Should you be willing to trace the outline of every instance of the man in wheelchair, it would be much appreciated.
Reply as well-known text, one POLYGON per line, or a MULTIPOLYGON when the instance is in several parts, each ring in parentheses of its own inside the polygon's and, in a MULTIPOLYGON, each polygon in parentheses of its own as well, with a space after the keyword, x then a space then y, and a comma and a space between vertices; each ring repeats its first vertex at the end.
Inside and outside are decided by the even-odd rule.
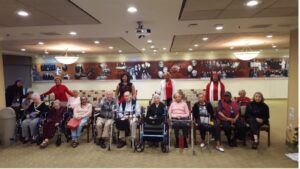
POLYGON ((116 121, 116 127, 119 131, 119 138, 117 148, 121 148, 125 146, 126 144, 126 136, 128 136, 131 129, 131 134, 132 140, 136 140, 137 136, 137 127, 141 111, 139 104, 134 100, 132 99, 132 95, 129 91, 124 93, 124 98, 125 100, 119 105, 119 109, 116 121))
POLYGON ((108 140, 106 139, 113 136, 109 136, 112 124, 113 124, 115 115, 114 116, 115 110, 118 110, 118 105, 117 100, 113 98, 113 92, 111 91, 107 91, 105 96, 100 102, 96 109, 96 111, 99 111, 95 116, 94 118, 96 118, 96 125, 98 142, 97 143, 102 149, 106 148, 105 140, 108 140))

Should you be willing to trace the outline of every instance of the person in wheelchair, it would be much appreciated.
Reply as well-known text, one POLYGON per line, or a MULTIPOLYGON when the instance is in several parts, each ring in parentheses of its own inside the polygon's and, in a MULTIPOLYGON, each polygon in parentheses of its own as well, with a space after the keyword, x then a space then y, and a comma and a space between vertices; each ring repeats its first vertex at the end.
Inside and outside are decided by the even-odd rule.
POLYGON ((87 102, 87 97, 83 96, 80 98, 81 104, 75 107, 74 110, 73 118, 80 120, 80 122, 77 128, 71 130, 72 142, 72 147, 74 148, 78 146, 79 144, 79 138, 83 127, 87 125, 92 112, 92 104, 87 102))
POLYGON ((236 141, 239 137, 240 140, 245 140, 246 126, 244 122, 239 118, 239 108, 238 104, 234 101, 232 99, 231 93, 227 90, 224 95, 224 99, 219 101, 218 106, 218 118, 220 121, 223 129, 227 138, 229 146, 234 147, 238 146, 237 145, 236 141), (232 130, 234 131, 232 135, 232 130))
POLYGON ((216 145, 215 149, 221 152, 224 152, 224 148, 221 146, 220 139, 220 129, 216 120, 216 118, 214 112, 213 107, 209 101, 208 103, 205 99, 205 94, 203 93, 199 93, 198 96, 198 102, 195 103, 192 109, 193 116, 195 119, 199 129, 202 142, 201 141, 200 147, 203 148, 206 146, 205 141, 206 132, 210 132, 215 139, 216 145))
POLYGON ((40 148, 45 148, 47 147, 49 143, 49 139, 51 139, 54 137, 55 133, 60 125, 62 121, 64 113, 66 112, 66 107, 62 107, 59 100, 55 100, 53 103, 53 105, 50 110, 49 114, 48 114, 44 124, 43 125, 43 141, 40 145, 40 148))
POLYGON ((116 126, 119 131, 119 138, 117 148, 121 148, 125 146, 126 144, 126 135, 130 135, 129 134, 130 129, 132 129, 131 133, 133 133, 132 137, 135 141, 137 137, 137 131, 136 131, 138 123, 138 118, 140 117, 141 111, 139 104, 132 98, 132 94, 128 91, 124 93, 124 101, 120 103, 119 107, 118 116, 116 120, 116 126))
POLYGON ((97 134, 98 142, 97 144, 100 145, 101 148, 106 148, 105 140, 108 138, 109 138, 111 127, 114 121, 114 110, 117 110, 118 108, 118 104, 116 99, 114 98, 113 97, 113 92, 111 91, 107 91, 104 98, 103 97, 98 107, 100 108, 100 112, 97 118, 96 123, 97 134))
POLYGON ((154 94, 153 97, 153 102, 148 108, 147 113, 145 119, 144 119, 147 124, 157 125, 162 123, 165 119, 166 104, 165 106, 165 104, 161 102, 160 95, 156 94, 154 94))
MULTIPOLYGON (((182 100, 182 97, 177 91, 174 96, 175 101, 172 102, 169 108, 169 118, 177 120, 188 120, 190 117, 190 111, 189 111, 187 103, 182 100)), ((187 140, 188 134, 188 126, 185 124, 178 122, 176 123, 174 123, 173 126, 175 133, 175 139, 176 141, 175 148, 179 148, 179 130, 181 129, 183 133, 184 141, 184 148, 188 148, 187 140)))
POLYGON ((38 93, 34 93, 33 95, 32 93, 32 103, 24 114, 25 118, 22 122, 22 129, 23 143, 26 144, 30 139, 32 143, 35 143, 38 135, 38 125, 41 121, 42 119, 46 117, 46 114, 50 111, 48 106, 42 101, 41 102, 40 96, 38 93), (30 136, 31 134, 31 138, 30 136))

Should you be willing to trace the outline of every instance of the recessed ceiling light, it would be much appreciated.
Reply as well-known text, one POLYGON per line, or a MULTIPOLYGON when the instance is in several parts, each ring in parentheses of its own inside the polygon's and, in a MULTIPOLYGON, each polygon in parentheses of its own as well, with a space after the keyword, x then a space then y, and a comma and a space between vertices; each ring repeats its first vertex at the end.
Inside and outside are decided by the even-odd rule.
POLYGON ((136 13, 137 12, 137 8, 133 6, 129 7, 128 7, 127 11, 130 13, 136 13))
POLYGON ((152 41, 153 40, 149 39, 148 38, 147 43, 152 43, 152 41))
POLYGON ((47 51, 43 52, 46 54, 49 54, 49 52, 47 51))
POLYGON ((223 25, 219 25, 221 24, 215 26, 216 31, 217 30, 223 30, 224 29, 223 25))
POLYGON ((18 15, 24 17, 29 16, 29 13, 23 10, 21 10, 17 12, 18 15))
POLYGON ((99 41, 94 41, 95 44, 99 44, 101 42, 99 41))
POLYGON ((153 52, 157 52, 157 50, 153 50, 153 52))
POLYGON ((230 48, 231 50, 235 48, 233 47, 232 45, 230 48))
POLYGON ((277 46, 276 45, 272 45, 272 48, 276 48, 277 46))
POLYGON ((112 50, 114 47, 112 46, 107 47, 112 50))
POLYGON ((167 48, 162 48, 163 50, 167 50, 167 48))
POLYGON ((274 37, 272 36, 274 35, 268 35, 265 37, 270 38, 274 37))
POLYGON ((44 42, 38 42, 38 45, 44 45, 44 42))
POLYGON ((77 32, 72 31, 68 33, 71 35, 77 35, 77 32))
POLYGON ((153 45, 150 46, 151 49, 156 47, 153 45))
POLYGON ((190 48, 187 50, 191 51, 194 49, 190 48))
POLYGON ((208 39, 208 37, 203 37, 202 39, 203 41, 207 41, 208 39))
POLYGON ((143 48, 140 50, 144 51, 147 49, 143 48))
POLYGON ((26 50, 25 48, 23 48, 19 50, 23 51, 27 51, 26 50))
POLYGON ((198 47, 199 45, 198 44, 194 44, 194 47, 198 47))
POLYGON ((259 2, 256 0, 251 0, 249 1, 245 4, 249 7, 255 6, 258 5, 259 2))
POLYGON ((122 50, 118 50, 119 53, 122 53, 122 50))
POLYGON ((83 54, 86 53, 84 50, 80 52, 83 54))

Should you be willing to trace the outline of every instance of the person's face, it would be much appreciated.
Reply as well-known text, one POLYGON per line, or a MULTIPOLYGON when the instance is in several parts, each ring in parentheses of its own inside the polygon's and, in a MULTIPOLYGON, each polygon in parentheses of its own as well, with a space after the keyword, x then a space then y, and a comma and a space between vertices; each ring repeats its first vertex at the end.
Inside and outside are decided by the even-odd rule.
POLYGON ((166 80, 169 80, 170 79, 170 75, 168 74, 166 74, 165 77, 166 80))
POLYGON ((130 102, 131 100, 131 94, 127 92, 124 94, 124 100, 125 98, 126 102, 130 102))
POLYGON ((254 98, 255 102, 261 102, 262 100, 262 98, 260 94, 255 94, 254 98))
POLYGON ((231 97, 229 96, 224 96, 224 100, 227 102, 231 101, 231 97))
POLYGON ((61 84, 61 80, 59 79, 55 79, 55 83, 56 85, 60 85, 61 84))
POLYGON ((181 102, 182 98, 183 97, 179 94, 176 94, 175 97, 175 101, 177 102, 181 102))
POLYGON ((214 82, 218 81, 218 75, 214 74, 212 79, 213 79, 214 82))
POLYGON ((127 74, 126 76, 125 74, 122 78, 123 82, 127 82, 128 80, 127 74))
POLYGON ((74 90, 73 93, 75 97, 78 97, 79 96, 79 92, 76 90, 74 90))
POLYGON ((23 86, 23 82, 22 81, 18 81, 16 85, 18 86, 16 87, 22 87, 23 86))
POLYGON ((157 104, 161 103, 160 102, 160 98, 159 97, 155 97, 154 99, 154 103, 157 104))
POLYGON ((197 61, 196 60, 192 60, 192 65, 195 66, 197 65, 197 61))
POLYGON ((106 94, 106 98, 109 100, 112 100, 113 98, 113 94, 114 93, 110 92, 106 94))
POLYGON ((241 91, 239 94, 240 97, 243 98, 247 95, 246 94, 244 91, 241 91))
POLYGON ((40 101, 41 100, 37 97, 33 97, 32 100, 34 103, 39 103, 40 101))
POLYGON ((54 109, 58 110, 60 108, 60 104, 56 102, 53 104, 54 109))
POLYGON ((201 93, 198 97, 198 101, 201 103, 202 103, 206 100, 205 99, 204 95, 201 95, 201 93))
POLYGON ((164 64, 161 60, 159 63, 159 67, 163 67, 164 65, 164 64))
POLYGON ((81 103, 82 105, 86 105, 87 103, 87 99, 88 98, 85 97, 81 98, 81 103))

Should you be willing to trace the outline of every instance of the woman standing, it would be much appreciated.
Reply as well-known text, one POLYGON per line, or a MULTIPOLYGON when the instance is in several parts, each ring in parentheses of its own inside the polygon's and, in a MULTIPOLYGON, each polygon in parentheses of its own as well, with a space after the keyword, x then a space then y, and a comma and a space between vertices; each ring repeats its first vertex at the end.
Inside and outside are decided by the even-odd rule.
POLYGON ((129 91, 132 95, 132 99, 135 100, 136 100, 136 92, 135 87, 130 81, 130 77, 129 75, 125 73, 126 74, 122 74, 120 79, 120 83, 118 85, 116 89, 116 98, 120 99, 119 100, 119 103, 122 103, 124 100, 124 96, 123 96, 126 91, 129 91))
POLYGON ((22 98, 24 97, 23 92, 23 81, 21 80, 16 80, 14 84, 7 87, 5 91, 6 102, 6 106, 8 107, 12 106, 13 103, 16 103, 20 105, 22 102, 22 98))
POLYGON ((167 106, 170 106, 172 102, 172 99, 176 91, 175 83, 174 80, 171 79, 171 76, 169 72, 167 72, 167 74, 166 72, 164 76, 165 78, 165 79, 161 81, 160 86, 160 90, 161 100, 163 100, 167 106))
POLYGON ((253 135, 254 143, 253 141, 252 147, 253 149, 257 149, 258 143, 258 136, 259 128, 263 125, 269 125, 269 107, 264 102, 264 98, 262 93, 260 92, 256 92, 253 97, 253 101, 249 103, 246 109, 246 113, 245 117, 250 126, 250 130, 253 135))
POLYGON ((224 84, 221 82, 220 75, 216 72, 212 72, 211 80, 210 81, 207 85, 206 88, 206 92, 205 97, 206 95, 206 100, 209 101, 212 105, 215 110, 218 106, 218 101, 222 100, 224 98, 225 88, 224 84))
POLYGON ((62 84, 62 79, 60 77, 56 77, 54 80, 55 84, 55 86, 54 86, 48 91, 42 94, 41 96, 46 96, 52 93, 54 93, 55 97, 55 100, 59 100, 64 107, 65 107, 68 101, 68 98, 66 94, 67 94, 71 96, 75 97, 75 96, 66 86, 62 84))
POLYGON ((47 118, 43 126, 43 141, 40 145, 40 148, 45 148, 47 147, 49 143, 49 139, 53 138, 55 134, 56 128, 58 128, 61 123, 62 119, 63 119, 63 115, 66 111, 66 108, 60 106, 60 102, 61 101, 57 100, 53 102, 53 106, 50 111, 49 115, 47 115, 47 118))
POLYGON ((80 98, 81 104, 75 107, 74 109, 74 113, 73 118, 80 120, 80 123, 77 128, 71 130, 72 140, 72 147, 74 148, 78 146, 79 144, 79 139, 81 132, 82 128, 87 125, 87 124, 89 121, 89 117, 91 116, 92 110, 92 104, 88 103, 86 97, 83 96, 80 98))

